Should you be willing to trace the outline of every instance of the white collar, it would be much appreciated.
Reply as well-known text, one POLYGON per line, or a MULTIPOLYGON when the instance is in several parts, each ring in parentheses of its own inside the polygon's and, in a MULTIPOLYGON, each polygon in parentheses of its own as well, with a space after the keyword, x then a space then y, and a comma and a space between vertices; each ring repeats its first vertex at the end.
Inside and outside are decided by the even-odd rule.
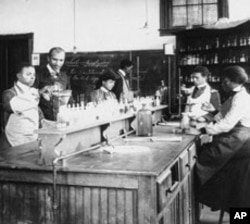
POLYGON ((200 88, 208 86, 208 83, 203 83, 205 84, 198 85, 197 88, 200 89, 200 88))
POLYGON ((240 85, 236 87, 231 91, 236 92, 237 92, 241 91, 241 90, 243 86, 241 85, 240 85))
POLYGON ((99 88, 106 93, 111 92, 109 90, 102 86, 99 88))
POLYGON ((55 76, 57 73, 55 70, 54 71, 50 64, 47 64, 47 69, 48 67, 49 73, 53 76, 55 76))
POLYGON ((124 71, 125 70, 120 69, 118 70, 125 78, 126 74, 124 71))
POLYGON ((15 85, 16 85, 19 90, 23 93, 27 92, 32 88, 28 86, 29 85, 24 84, 19 81, 17 81, 15 85))

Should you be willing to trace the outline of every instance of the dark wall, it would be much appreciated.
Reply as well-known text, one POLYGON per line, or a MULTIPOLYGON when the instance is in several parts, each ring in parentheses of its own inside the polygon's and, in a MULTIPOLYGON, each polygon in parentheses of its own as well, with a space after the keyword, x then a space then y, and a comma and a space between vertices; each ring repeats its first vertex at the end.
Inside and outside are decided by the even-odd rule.
MULTIPOLYGON (((130 79, 133 90, 140 90, 139 95, 143 96, 148 95, 152 95, 160 84, 160 80, 163 79, 167 82, 167 76, 166 57, 163 53, 163 50, 152 50, 150 51, 123 51, 101 52, 92 52, 88 53, 80 52, 76 54, 68 53, 66 55, 66 59, 64 67, 71 79, 71 85, 74 93, 74 97, 77 101, 81 98, 88 102, 90 92, 95 88, 95 83, 106 70, 111 70, 116 73, 119 68, 122 59, 130 59, 135 64, 130 79)), ((47 64, 47 54, 41 54, 41 64, 47 64)))

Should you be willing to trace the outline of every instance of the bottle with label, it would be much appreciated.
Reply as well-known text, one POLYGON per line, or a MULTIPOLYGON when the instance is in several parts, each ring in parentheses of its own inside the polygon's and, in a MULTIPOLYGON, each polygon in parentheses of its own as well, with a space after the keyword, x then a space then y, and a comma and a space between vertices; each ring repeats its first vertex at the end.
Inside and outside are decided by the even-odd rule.
POLYGON ((140 136, 152 136, 153 132, 152 121, 152 114, 150 110, 146 108, 146 104, 143 104, 141 109, 138 111, 137 116, 137 135, 140 136))

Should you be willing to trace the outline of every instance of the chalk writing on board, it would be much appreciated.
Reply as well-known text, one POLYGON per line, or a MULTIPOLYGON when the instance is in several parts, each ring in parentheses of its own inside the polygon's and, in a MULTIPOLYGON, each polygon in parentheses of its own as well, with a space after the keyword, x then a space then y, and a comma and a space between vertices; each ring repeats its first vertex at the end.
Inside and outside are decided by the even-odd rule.
POLYGON ((98 59, 99 60, 91 61, 92 60, 81 61, 79 58, 78 60, 70 61, 66 61, 65 63, 67 67, 76 67, 93 68, 106 68, 112 63, 109 61, 102 61, 98 59))

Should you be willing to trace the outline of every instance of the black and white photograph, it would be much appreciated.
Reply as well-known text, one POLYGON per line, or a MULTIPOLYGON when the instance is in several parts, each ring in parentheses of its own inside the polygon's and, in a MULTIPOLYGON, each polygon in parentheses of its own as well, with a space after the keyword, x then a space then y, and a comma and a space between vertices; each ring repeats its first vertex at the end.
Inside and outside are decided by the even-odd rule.
POLYGON ((226 224, 250 224, 250 0, 0 0, 0 224, 226 224))

